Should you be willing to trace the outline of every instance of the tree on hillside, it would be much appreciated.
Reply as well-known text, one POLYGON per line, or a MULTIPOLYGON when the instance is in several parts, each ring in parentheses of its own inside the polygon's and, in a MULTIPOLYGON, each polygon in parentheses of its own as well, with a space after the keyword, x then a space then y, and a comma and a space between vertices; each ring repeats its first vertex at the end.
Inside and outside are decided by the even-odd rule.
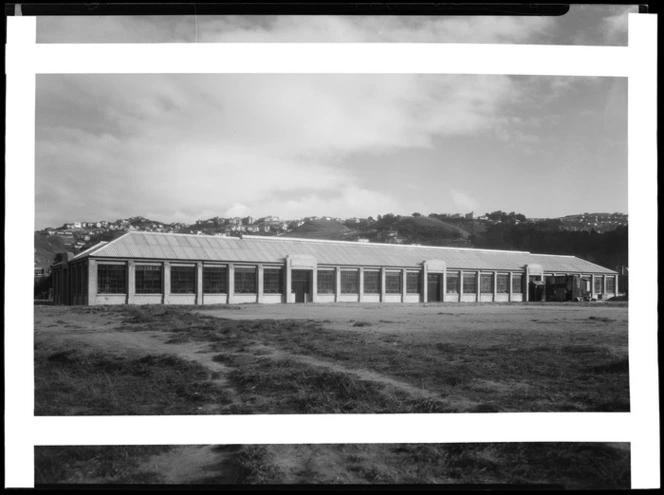
POLYGON ((507 213, 501 210, 498 210, 493 212, 484 214, 490 220, 504 222, 526 221, 526 216, 520 213, 515 213, 514 211, 507 213))

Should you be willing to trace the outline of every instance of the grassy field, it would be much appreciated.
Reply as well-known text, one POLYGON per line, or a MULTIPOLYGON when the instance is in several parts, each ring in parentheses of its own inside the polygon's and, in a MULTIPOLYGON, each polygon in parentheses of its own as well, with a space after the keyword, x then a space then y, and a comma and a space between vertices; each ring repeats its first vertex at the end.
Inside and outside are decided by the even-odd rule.
MULTIPOLYGON (((627 308, 625 304, 593 304, 297 305, 258 305, 203 307, 144 306, 140 307, 73 307, 35 306, 35 414, 42 415, 357 413, 551 411, 628 411, 627 308)), ((35 449, 37 483, 89 483, 330 484, 399 483, 556 485, 568 488, 629 488, 629 445, 561 443, 557 444, 168 446, 164 447, 42 447, 35 449)))
POLYGON ((582 489, 630 489, 630 453, 628 444, 574 443, 490 443, 482 444, 406 444, 296 445, 208 446, 39 447, 35 449, 36 486, 47 484, 178 484, 233 485, 327 484, 331 485, 398 484, 477 485, 499 487, 582 489))
POLYGON ((309 305, 297 307, 256 305, 204 308, 151 306, 133 307, 59 307, 35 306, 35 414, 175 414, 481 412, 629 411, 626 305, 590 305, 387 305, 309 305))

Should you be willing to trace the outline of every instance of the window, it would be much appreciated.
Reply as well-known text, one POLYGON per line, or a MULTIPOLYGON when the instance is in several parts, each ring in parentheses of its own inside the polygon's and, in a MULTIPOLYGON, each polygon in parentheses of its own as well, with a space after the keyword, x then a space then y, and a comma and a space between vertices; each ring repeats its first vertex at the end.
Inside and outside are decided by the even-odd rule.
POLYGON ((256 267, 235 267, 234 280, 234 289, 235 293, 256 293, 256 267))
POLYGON ((396 293, 402 293, 402 272, 388 271, 385 275, 385 282, 386 292, 391 294, 396 293))
POLYGON ((477 293, 477 277, 475 273, 464 273, 463 278, 463 293, 477 293))
POLYGON ((497 277, 497 293, 508 293, 509 291, 509 274, 498 274, 497 277))
POLYGON ((227 267, 205 266, 203 268, 203 292, 209 294, 219 294, 227 292, 227 267))
POLYGON ((446 274, 446 292, 449 294, 457 294, 458 292, 459 278, 458 274, 446 274))
POLYGON ((512 273, 512 293, 518 294, 522 293, 522 274, 518 273, 514 273, 513 275, 512 273))
POLYGON ((369 294, 380 294, 381 290, 381 280, 380 271, 374 270, 364 271, 364 293, 369 294))
POLYGON ((267 294, 275 294, 283 292, 283 268, 264 268, 263 285, 263 292, 267 294))
POLYGON ((480 279, 480 289, 481 293, 493 293, 493 274, 481 274, 480 279))
POLYGON ((97 279, 98 283, 97 292, 101 294, 126 294, 126 267, 123 265, 104 265, 100 264, 97 268, 97 279))
POLYGON ((334 270, 317 270, 317 290, 318 294, 335 294, 335 274, 334 270))
POLYGON ((348 294, 354 294, 358 293, 359 289, 359 272, 356 270, 345 270, 341 272, 341 293, 348 294))
POLYGON ((596 276, 594 280, 594 285, 595 293, 603 293, 603 277, 600 276, 596 276))
POLYGON ((196 267, 192 266, 171 266, 171 293, 176 294, 194 294, 196 291, 196 267))
POLYGON ((416 294, 420 293, 421 281, 421 272, 407 272, 407 293, 411 293, 416 294))
POLYGON ((159 265, 136 265, 135 270, 135 292, 138 294, 162 294, 162 267, 159 265))
POLYGON ((606 292, 609 293, 615 293, 615 278, 611 276, 606 279, 606 292))

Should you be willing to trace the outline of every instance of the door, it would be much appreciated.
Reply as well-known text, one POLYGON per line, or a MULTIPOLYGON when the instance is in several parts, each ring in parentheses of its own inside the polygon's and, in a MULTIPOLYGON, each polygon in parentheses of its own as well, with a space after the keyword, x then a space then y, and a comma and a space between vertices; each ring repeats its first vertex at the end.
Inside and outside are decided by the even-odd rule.
POLYGON ((441 302, 441 284, 440 282, 441 278, 441 274, 433 274, 429 273, 427 276, 427 302, 441 302))
POLYGON ((303 303, 310 299, 311 287, 311 271, 307 270, 292 270, 292 290, 295 294, 295 303, 303 303))
POLYGON ((530 276, 529 289, 529 301, 545 301, 545 285, 540 276, 530 276))

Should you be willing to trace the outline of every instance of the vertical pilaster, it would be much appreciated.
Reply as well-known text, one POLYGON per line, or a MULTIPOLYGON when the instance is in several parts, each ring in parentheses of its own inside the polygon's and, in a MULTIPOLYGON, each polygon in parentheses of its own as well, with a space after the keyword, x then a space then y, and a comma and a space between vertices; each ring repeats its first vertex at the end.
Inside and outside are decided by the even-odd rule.
POLYGON ((441 287, 441 293, 440 298, 441 302, 445 302, 445 298, 447 293, 447 269, 445 266, 445 270, 442 272, 441 276, 442 280, 441 287))
POLYGON ((196 265, 196 299, 195 303, 198 305, 204 305, 203 282, 203 263, 199 261, 196 265))
POLYGON ((162 270, 163 270, 163 285, 162 289, 163 291, 163 304, 169 304, 170 302, 171 275, 171 267, 170 262, 164 262, 162 270))
POLYGON ((427 303, 428 301, 428 268, 426 263, 423 263, 422 272, 422 297, 421 299, 423 303, 427 303))
POLYGON ((97 261, 93 259, 89 258, 87 264, 87 305, 94 305, 96 302, 96 298, 98 287, 98 278, 97 261))
POLYGON ((498 272, 494 270, 493 275, 493 301, 495 302, 497 298, 497 276, 498 272))
POLYGON ((314 266, 312 273, 311 301, 312 302, 318 302, 318 296, 317 291, 318 281, 317 283, 318 278, 317 274, 318 274, 317 266, 314 266))
POLYGON ((386 271, 384 267, 381 267, 380 272, 380 300, 381 302, 385 302, 386 298, 386 289, 385 285, 386 277, 386 271))
POLYGON ((286 303, 290 303, 294 301, 292 293, 292 272, 290 258, 286 257, 285 274, 285 287, 284 285, 285 299, 286 303))
POLYGON ((464 271, 460 269, 459 274, 459 285, 458 289, 459 301, 463 301, 464 287, 464 271))
POLYGON ((234 296, 234 290, 235 268, 233 263, 229 263, 227 273, 228 273, 227 288, 227 303, 230 304, 233 302, 234 296))
POLYGON ((508 285, 508 301, 512 303, 513 297, 513 272, 509 272, 508 285))
POLYGON ((264 283, 264 266, 260 263, 257 268, 257 289, 256 287, 257 298, 256 303, 263 303, 264 283))
POLYGON ((526 270, 522 276, 522 293, 523 301, 529 302, 529 277, 527 269, 526 270))
POLYGON ((402 277, 401 284, 401 302, 404 303, 406 299, 407 289, 407 273, 406 269, 402 269, 401 274, 401 279, 402 277))
POLYGON ((359 302, 363 302, 364 298, 364 268, 360 267, 359 270, 359 277, 358 292, 359 290, 358 300, 359 302))
POLYGON ((135 261, 131 260, 127 262, 127 285, 126 289, 127 295, 127 304, 134 304, 135 300, 135 291, 136 285, 135 280, 135 261))
POLYGON ((341 290, 341 271, 340 267, 335 267, 335 302, 340 302, 341 290))
POLYGON ((614 294, 616 297, 620 293, 619 288, 619 277, 618 275, 614 275, 614 294))
POLYGON ((481 301, 481 272, 478 270, 476 274, 476 300, 477 302, 481 301))
POLYGON ((595 283, 596 275, 591 275, 591 297, 592 299, 596 299, 597 295, 595 288, 596 287, 595 283))

